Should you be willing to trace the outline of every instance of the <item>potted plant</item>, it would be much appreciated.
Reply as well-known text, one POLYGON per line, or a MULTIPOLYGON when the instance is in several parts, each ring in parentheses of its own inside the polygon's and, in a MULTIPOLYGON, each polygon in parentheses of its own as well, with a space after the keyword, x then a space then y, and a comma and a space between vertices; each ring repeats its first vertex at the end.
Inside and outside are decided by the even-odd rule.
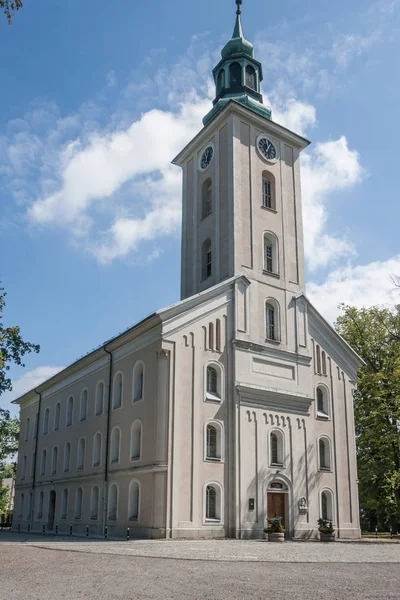
POLYGON ((285 529, 282 523, 282 517, 277 517, 273 518, 267 518, 267 525, 263 532, 267 534, 268 542, 283 542, 284 540, 285 529))
POLYGON ((324 542, 328 542, 335 541, 335 529, 333 526, 332 522, 325 519, 319 518, 318 523, 319 527, 318 528, 320 535, 320 541, 324 542))

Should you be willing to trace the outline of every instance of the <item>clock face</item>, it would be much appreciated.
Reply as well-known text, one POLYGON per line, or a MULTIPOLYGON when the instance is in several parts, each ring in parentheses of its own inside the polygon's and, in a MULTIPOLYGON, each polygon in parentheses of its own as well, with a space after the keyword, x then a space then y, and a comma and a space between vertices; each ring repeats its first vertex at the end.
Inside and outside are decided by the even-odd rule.
POLYGON ((210 164, 213 158, 214 154, 214 148, 210 145, 211 146, 207 146, 201 156, 200 163, 200 169, 204 171, 210 164))
POLYGON ((264 157, 268 160, 275 160, 277 157, 277 151, 274 145, 268 138, 264 137, 260 137, 258 141, 258 146, 259 150, 263 157, 264 157))

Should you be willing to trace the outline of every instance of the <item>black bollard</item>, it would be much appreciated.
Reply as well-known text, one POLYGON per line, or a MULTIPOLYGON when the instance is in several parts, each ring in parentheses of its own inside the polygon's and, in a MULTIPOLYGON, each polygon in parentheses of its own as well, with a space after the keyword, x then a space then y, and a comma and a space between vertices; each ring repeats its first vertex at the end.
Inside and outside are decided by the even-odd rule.
POLYGON ((86 537, 89 537, 89 527, 87 524, 86 531, 86 537))
POLYGON ((42 531, 43 535, 45 535, 45 524, 43 524, 42 531))
POLYGON ((72 534, 72 525, 70 525, 70 532, 69 532, 71 536, 72 534))
POLYGON ((58 535, 58 524, 56 524, 55 531, 56 535, 58 535))
POLYGON ((104 538, 107 539, 108 535, 108 529, 106 524, 104 531, 104 538))
POLYGON ((20 532, 20 524, 19 522, 17 528, 18 532, 20 532))
POLYGON ((131 540, 130 539, 130 529, 128 526, 127 531, 127 541, 131 540))

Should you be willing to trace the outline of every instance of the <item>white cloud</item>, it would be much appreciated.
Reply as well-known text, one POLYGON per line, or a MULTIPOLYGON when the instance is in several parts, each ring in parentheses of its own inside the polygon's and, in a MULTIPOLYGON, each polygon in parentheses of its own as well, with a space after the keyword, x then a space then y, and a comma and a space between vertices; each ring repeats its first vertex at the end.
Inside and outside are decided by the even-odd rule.
POLYGON ((41 366, 24 373, 20 378, 12 382, 13 388, 11 392, 6 392, 1 395, 1 404, 2 408, 6 408, 11 410, 15 414, 19 410, 10 403, 30 390, 35 388, 40 384, 53 376, 65 367, 49 366, 41 366))
POLYGON ((311 282, 307 286, 307 295, 323 316, 333 323, 339 313, 338 306, 341 303, 359 307, 368 307, 376 305, 392 305, 400 302, 400 290, 396 288, 391 278, 391 274, 400 275, 400 254, 385 261, 378 261, 363 265, 354 266, 350 265, 335 270, 330 273, 324 282, 320 284, 311 282))

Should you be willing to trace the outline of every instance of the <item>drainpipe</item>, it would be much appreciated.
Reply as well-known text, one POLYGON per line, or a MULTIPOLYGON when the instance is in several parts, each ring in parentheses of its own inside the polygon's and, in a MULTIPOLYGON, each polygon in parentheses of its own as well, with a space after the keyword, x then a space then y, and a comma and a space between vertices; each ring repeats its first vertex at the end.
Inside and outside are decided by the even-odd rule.
MULTIPOLYGON (((33 528, 34 515, 35 507, 35 495, 36 473, 36 468, 38 456, 37 453, 38 449, 39 433, 40 428, 39 426, 40 422, 40 418, 42 399, 42 394, 35 389, 35 393, 39 396, 38 415, 37 422, 37 430, 34 429, 34 435, 36 434, 35 441, 35 451, 34 453, 35 457, 33 474, 32 483, 32 502, 31 509, 30 523, 31 531, 33 528)), ((34 420, 34 427, 35 429, 35 418, 34 420)))
POLYGON ((108 500, 108 462, 109 444, 110 432, 111 410, 112 386, 112 375, 113 357, 112 352, 109 351, 105 345, 103 348, 106 353, 110 356, 109 365, 108 397, 107 419, 106 428, 105 460, 104 473, 104 497, 103 508, 104 506, 103 515, 103 532, 107 522, 108 500))

